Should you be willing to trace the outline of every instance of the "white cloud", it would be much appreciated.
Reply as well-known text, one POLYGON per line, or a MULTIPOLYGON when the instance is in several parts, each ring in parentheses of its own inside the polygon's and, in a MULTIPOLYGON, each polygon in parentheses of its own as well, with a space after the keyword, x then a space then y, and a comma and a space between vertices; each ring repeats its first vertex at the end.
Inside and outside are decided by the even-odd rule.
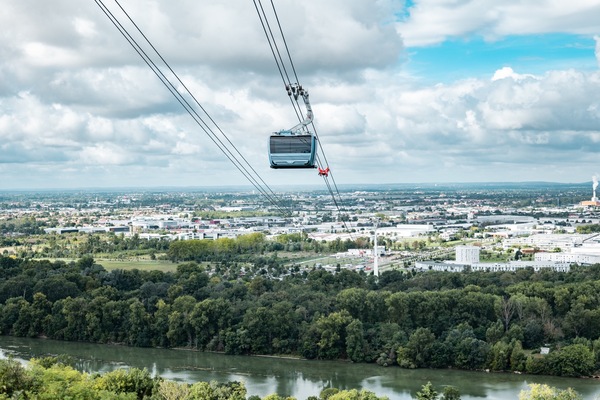
POLYGON ((73 25, 75 30, 81 37, 89 39, 94 37, 98 34, 95 23, 88 19, 75 17, 73 21, 73 25))
POLYGON ((507 78, 511 78, 514 80, 521 80, 529 78, 533 78, 534 76, 530 74, 518 74, 514 72, 512 68, 508 67, 503 67, 495 72, 492 78, 492 81, 494 81, 507 78))
POLYGON ((88 115, 87 127, 86 128, 90 135, 101 140, 110 140, 113 136, 114 132, 114 128, 113 124, 111 120, 107 118, 99 117, 88 115))
POLYGON ((186 142, 177 142, 174 149, 173 148, 173 153, 177 155, 196 155, 200 153, 200 146, 186 142))
POLYGON ((100 144, 96 145, 84 147, 79 153, 79 160, 83 165, 123 165, 132 164, 134 161, 133 157, 125 151, 125 149, 109 144, 100 144))
POLYGON ((479 35, 491 40, 508 35, 538 34, 559 32, 591 35, 598 34, 598 22, 597 15, 600 15, 600 3, 586 0, 565 1, 555 0, 524 1, 518 0, 507 0, 500 2, 493 0, 464 0, 460 1, 440 0, 416 0, 414 6, 409 9, 410 18, 398 23, 397 30, 405 40, 406 45, 410 47, 437 44, 449 38, 464 38, 473 35, 479 35))
MULTIPOLYGON (((310 93, 320 140, 336 178, 343 182, 409 182, 437 180, 486 180, 493 176, 505 180, 510 167, 519 167, 519 179, 543 179, 549 168, 562 162, 557 179, 570 179, 582 165, 596 164, 596 151, 600 136, 600 72, 557 70, 535 75, 512 66, 489 72, 489 76, 427 86, 406 75, 400 62, 405 56, 401 34, 410 45, 439 43, 443 38, 479 34, 492 38, 506 34, 560 30, 587 33, 598 24, 587 16, 595 11, 579 0, 567 4, 547 0, 535 5, 510 0, 501 4, 490 0, 441 1, 417 1, 408 20, 397 25, 393 20, 399 4, 394 1, 350 0, 294 0, 276 5, 301 80, 310 93)), ((94 4, 59 0, 49 3, 30 0, 8 0, 0 19, 5 32, 0 39, 0 170, 5 185, 79 185, 138 186, 248 183, 145 65, 94 4)), ((273 171, 267 166, 267 138, 271 132, 291 127, 297 123, 251 2, 237 0, 229 6, 218 0, 159 2, 131 1, 124 5, 230 140, 269 183, 320 182, 314 171, 273 171)), ((220 131, 197 109, 218 136, 220 131)), ((600 41, 596 36, 596 58, 600 41)))
POLYGON ((598 35, 594 36, 595 44, 595 54, 598 65, 600 68, 600 36, 596 36, 598 35))

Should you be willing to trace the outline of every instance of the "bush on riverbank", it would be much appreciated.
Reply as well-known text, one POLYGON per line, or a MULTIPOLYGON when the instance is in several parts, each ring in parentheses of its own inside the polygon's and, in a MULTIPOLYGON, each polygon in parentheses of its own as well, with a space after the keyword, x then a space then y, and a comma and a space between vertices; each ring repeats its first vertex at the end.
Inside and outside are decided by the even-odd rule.
MULTIPOLYGON (((28 399, 51 400, 73 399, 90 400, 246 400, 246 389, 243 383, 236 382, 222 383, 212 382, 181 383, 165 380, 159 377, 151 377, 149 371, 132 368, 128 370, 119 369, 101 374, 89 374, 80 372, 61 362, 61 358, 48 357, 41 359, 32 359, 28 367, 12 359, 0 359, 0 399, 28 399)), ((327 398, 334 400, 388 400, 365 390, 359 391, 355 390, 343 391, 338 390, 335 395, 327 398)), ((292 397, 284 397, 274 394, 266 396, 263 400, 296 400, 292 397)), ((249 396, 248 400, 261 400, 259 396, 249 396)))

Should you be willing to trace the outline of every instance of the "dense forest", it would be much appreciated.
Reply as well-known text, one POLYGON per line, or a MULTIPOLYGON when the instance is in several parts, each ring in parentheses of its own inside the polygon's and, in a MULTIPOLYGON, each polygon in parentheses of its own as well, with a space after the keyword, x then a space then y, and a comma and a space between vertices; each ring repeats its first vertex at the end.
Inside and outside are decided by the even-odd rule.
POLYGON ((463 273, 390 271, 379 277, 342 269, 333 274, 319 269, 293 272, 277 279, 262 274, 242 275, 236 260, 202 266, 194 262, 179 264, 175 273, 140 270, 106 270, 89 255, 71 263, 0 257, 0 334, 143 346, 178 347, 235 354, 267 354, 301 356, 310 359, 348 359, 354 362, 378 363, 383 366, 483 369, 569 376, 589 376, 600 368, 600 266, 574 267, 570 273, 536 272, 529 270, 499 273, 463 273), (541 356, 538 351, 543 344, 552 348, 548 355, 541 356))

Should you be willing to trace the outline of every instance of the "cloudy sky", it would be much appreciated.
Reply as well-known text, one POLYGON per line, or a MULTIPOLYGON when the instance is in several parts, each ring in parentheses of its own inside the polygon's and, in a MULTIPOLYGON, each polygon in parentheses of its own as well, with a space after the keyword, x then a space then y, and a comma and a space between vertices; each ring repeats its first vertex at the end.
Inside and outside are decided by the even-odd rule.
MULTIPOLYGON (((274 0, 300 82, 309 90, 319 138, 337 184, 513 181, 590 182, 600 169, 600 0, 335 0, 274 0)), ((4 0, 0 22, 0 189, 245 185, 250 184, 161 83, 93 0, 4 0)), ((273 170, 268 167, 267 142, 270 132, 292 127, 298 121, 286 94, 252 0, 121 0, 121 5, 160 52, 218 126, 268 185, 322 182, 314 170, 273 170)), ((127 20, 113 0, 103 0, 125 26, 127 20)))

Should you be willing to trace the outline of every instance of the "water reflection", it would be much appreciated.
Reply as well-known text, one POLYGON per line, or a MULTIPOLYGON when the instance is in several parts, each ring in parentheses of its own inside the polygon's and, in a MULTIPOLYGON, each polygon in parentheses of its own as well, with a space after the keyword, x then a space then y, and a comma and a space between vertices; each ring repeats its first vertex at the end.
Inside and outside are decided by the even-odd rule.
POLYGON ((493 374, 448 370, 406 370, 394 367, 385 368, 375 365, 258 357, 247 357, 164 349, 143 349, 118 346, 7 337, 0 336, 0 357, 5 358, 11 355, 18 359, 24 360, 34 357, 64 354, 71 356, 76 362, 76 369, 90 373, 106 372, 125 367, 147 368, 154 375, 181 382, 211 381, 226 382, 237 380, 245 384, 249 395, 265 396, 274 393, 284 396, 293 396, 300 400, 319 394, 323 388, 332 387, 343 389, 366 389, 395 400, 411 400, 425 383, 431 381, 439 392, 446 385, 453 385, 459 389, 463 400, 518 398, 519 392, 527 387, 527 383, 544 383, 563 389, 573 387, 587 400, 600 399, 600 386, 597 380, 572 379, 508 374, 493 374))

